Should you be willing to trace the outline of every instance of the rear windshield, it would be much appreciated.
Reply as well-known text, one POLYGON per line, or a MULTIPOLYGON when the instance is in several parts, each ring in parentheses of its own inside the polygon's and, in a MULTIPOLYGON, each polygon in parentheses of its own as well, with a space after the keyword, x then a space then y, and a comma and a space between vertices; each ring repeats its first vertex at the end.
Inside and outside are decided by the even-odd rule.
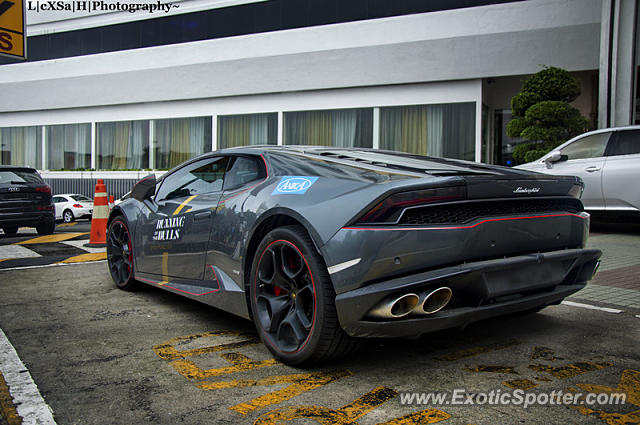
POLYGON ((7 184, 44 183, 40 176, 36 172, 32 171, 20 170, 0 170, 0 184, 4 183, 7 184))
POLYGON ((91 201, 93 200, 85 196, 81 195, 72 195, 70 196, 73 200, 78 201, 91 201))

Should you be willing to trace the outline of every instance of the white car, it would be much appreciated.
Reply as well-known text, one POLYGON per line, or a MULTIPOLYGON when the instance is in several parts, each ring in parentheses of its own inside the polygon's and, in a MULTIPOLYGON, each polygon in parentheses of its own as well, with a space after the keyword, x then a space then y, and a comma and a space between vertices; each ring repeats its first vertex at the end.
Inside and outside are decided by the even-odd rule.
POLYGON ((579 176, 585 182, 585 188, 581 199, 586 209, 595 212, 640 214, 640 191, 636 185, 640 182, 640 126, 623 127, 603 129, 585 133, 570 140, 544 156, 540 160, 515 167, 555 175, 570 175, 579 176))
POLYGON ((56 220, 61 220, 67 223, 72 222, 77 219, 86 218, 90 219, 93 211, 93 200, 83 195, 77 194, 62 194, 53 196, 53 200, 55 208, 55 216, 56 220))

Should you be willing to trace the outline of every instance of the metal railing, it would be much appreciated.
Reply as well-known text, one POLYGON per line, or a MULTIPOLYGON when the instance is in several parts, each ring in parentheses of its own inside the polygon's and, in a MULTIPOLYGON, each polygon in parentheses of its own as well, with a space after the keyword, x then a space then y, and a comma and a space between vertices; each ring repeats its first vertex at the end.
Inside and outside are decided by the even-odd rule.
MULTIPOLYGON (((45 182, 52 188, 53 195, 62 194, 81 194, 93 199, 97 179, 89 178, 44 178, 45 182)), ((113 195, 116 200, 131 190, 138 179, 109 179, 105 178, 104 181, 109 196, 113 195)))

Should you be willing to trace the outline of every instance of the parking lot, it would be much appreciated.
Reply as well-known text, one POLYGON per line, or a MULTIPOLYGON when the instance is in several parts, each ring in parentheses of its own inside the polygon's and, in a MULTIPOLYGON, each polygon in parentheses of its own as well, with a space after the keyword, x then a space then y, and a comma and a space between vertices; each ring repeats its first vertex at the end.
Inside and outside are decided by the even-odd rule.
MULTIPOLYGON (((594 225, 589 245, 604 250, 600 271, 592 283, 560 306, 551 306, 538 313, 495 319, 429 335, 413 340, 370 340, 352 357, 313 369, 297 369, 275 362, 257 339, 252 323, 204 305, 151 287, 132 293, 116 290, 107 271, 103 250, 88 251, 82 246, 88 237, 89 222, 59 227, 52 238, 36 240, 37 234, 26 229, 11 239, 0 234, 0 326, 25 367, 16 374, 32 378, 57 424, 206 423, 246 423, 267 424, 300 423, 421 424, 442 422, 453 424, 574 423, 640 424, 640 227, 625 223, 594 225), (513 393, 518 390, 528 393, 626 393, 625 405, 557 405, 493 404, 476 395, 513 393), (413 393, 445 393, 449 397, 441 403, 417 403, 413 393), (461 403, 453 402, 452 395, 459 394, 461 403)), ((38 401, 28 400, 18 405, 8 398, 4 377, 0 384, 0 406, 5 424, 25 423, 47 413, 38 401)))

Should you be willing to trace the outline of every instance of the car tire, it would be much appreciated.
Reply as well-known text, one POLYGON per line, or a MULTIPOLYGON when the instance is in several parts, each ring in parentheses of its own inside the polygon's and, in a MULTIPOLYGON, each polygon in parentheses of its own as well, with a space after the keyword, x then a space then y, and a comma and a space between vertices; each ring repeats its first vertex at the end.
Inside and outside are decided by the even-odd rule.
POLYGON ((36 225, 36 229, 38 234, 43 235, 48 235, 53 234, 55 230, 56 224, 54 220, 49 220, 51 221, 45 221, 36 225))
POLYGON ((108 267, 112 278, 117 288, 127 291, 132 291, 138 288, 138 283, 135 279, 132 243, 127 220, 122 216, 118 216, 110 223, 106 237, 106 246, 108 267))
POLYGON ((75 219, 73 212, 71 210, 65 209, 67 210, 64 210, 62 215, 64 224, 65 223, 69 223, 74 221, 75 219))
POLYGON ((11 235, 16 234, 18 230, 18 226, 16 225, 7 225, 2 227, 3 230, 6 235, 11 235))
POLYGON ((250 301, 253 318, 259 335, 265 345, 278 360, 290 365, 298 365, 315 364, 346 355, 356 350, 360 344, 360 340, 348 336, 340 326, 335 306, 335 293, 324 261, 303 227, 299 226, 287 226, 273 229, 261 241, 254 257, 250 278, 250 301))

